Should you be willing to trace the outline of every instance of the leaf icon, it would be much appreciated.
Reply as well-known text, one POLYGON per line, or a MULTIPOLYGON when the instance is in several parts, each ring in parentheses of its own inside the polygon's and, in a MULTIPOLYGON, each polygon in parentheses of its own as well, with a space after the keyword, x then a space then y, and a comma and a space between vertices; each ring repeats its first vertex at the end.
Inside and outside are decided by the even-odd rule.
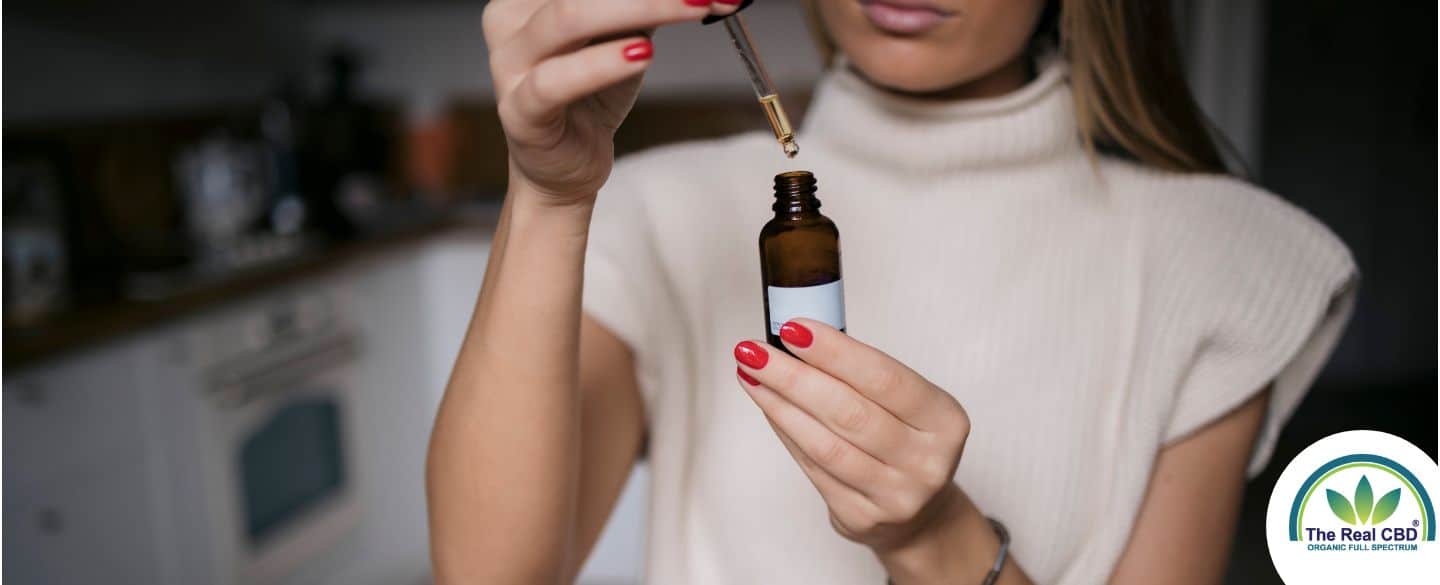
POLYGON ((1356 522, 1354 511, 1349 501, 1342 494, 1330 489, 1326 489, 1328 502, 1333 513, 1340 519, 1348 524, 1354 525, 1356 522))
POLYGON ((1385 494, 1377 503, 1374 508, 1373 513, 1372 524, 1379 524, 1385 520, 1393 514, 1398 506, 1400 498, 1400 489, 1397 488, 1385 494))
POLYGON ((1370 518, 1374 500, 1372 489, 1367 477, 1363 475, 1357 486, 1354 498, 1354 505, 1357 518, 1359 524, 1365 524, 1370 518))

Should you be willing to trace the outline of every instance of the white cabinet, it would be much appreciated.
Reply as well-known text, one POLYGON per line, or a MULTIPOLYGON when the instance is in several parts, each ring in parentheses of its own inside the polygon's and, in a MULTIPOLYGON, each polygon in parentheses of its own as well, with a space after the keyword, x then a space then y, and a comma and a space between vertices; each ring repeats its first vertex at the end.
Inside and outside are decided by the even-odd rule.
POLYGON ((159 583, 162 563, 153 503, 149 496, 141 414, 132 362, 138 347, 118 344, 7 377, 4 383, 4 582, 17 584, 159 583))
POLYGON ((77 466, 97 467, 105 461, 139 456, 140 423, 134 398, 135 384, 131 360, 135 348, 121 346, 106 348, 4 378, 4 453, 6 470, 25 470, 18 480, 61 472, 77 466))
POLYGON ((134 463, 118 462, 110 466, 54 476, 31 488, 7 489, 5 495, 5 582, 16 584, 146 584, 161 583, 161 551, 156 540, 154 508, 143 482, 131 481, 134 463))
POLYGON ((421 367, 425 376, 424 385, 435 393, 437 407, 467 329, 488 262, 490 239, 477 237, 453 237, 438 240, 428 247, 418 260, 418 274, 420 290, 420 323, 426 333, 423 340, 427 347, 421 367))
POLYGON ((417 272, 418 261, 428 244, 397 250, 359 263, 338 276, 337 285, 346 291, 351 307, 351 317, 362 338, 361 355, 354 368, 353 402, 355 477, 362 514, 356 539, 346 545, 348 557, 356 560, 310 582, 331 585, 361 585, 416 582, 424 577, 428 564, 428 542, 424 488, 424 465, 429 426, 437 396, 423 384, 422 364, 427 348, 424 330, 418 318, 423 300, 417 272))
POLYGON ((323 583, 409 583, 423 580, 430 570, 425 495, 425 461, 430 429, 484 273, 489 246, 486 238, 456 233, 437 237, 400 253, 390 254, 357 264, 338 278, 353 303, 353 316, 364 338, 363 355, 357 367, 355 391, 365 398, 357 402, 356 425, 367 430, 356 435, 356 452, 366 454, 358 466, 364 511, 359 538, 355 544, 363 561, 327 578, 323 583))

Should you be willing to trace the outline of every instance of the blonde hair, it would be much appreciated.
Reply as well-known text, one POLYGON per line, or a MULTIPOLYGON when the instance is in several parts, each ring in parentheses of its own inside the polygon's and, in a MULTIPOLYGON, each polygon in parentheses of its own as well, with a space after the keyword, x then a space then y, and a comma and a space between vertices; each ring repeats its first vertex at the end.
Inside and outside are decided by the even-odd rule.
MULTIPOLYGON (((1146 165, 1174 172, 1225 172, 1225 164, 1209 125, 1192 96, 1183 73, 1168 1, 1152 0, 1049 0, 1032 41, 1032 50, 1055 45, 1070 65, 1070 79, 1082 141, 1094 152, 1098 151, 1132 158, 1146 165)), ((804 0, 808 24, 823 59, 829 64, 838 50, 811 0, 804 0)))

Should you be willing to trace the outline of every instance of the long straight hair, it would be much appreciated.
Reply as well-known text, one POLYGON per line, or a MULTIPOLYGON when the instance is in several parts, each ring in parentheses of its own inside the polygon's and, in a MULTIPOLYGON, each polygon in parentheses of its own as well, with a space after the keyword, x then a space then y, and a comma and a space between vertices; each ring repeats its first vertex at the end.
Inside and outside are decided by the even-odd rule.
MULTIPOLYGON (((1082 140, 1093 153, 1098 151, 1132 158, 1146 165, 1173 172, 1225 172, 1226 168, 1212 130, 1195 101, 1184 76, 1168 0, 1048 0, 1031 44, 1033 51, 1045 46, 1057 47, 1070 66, 1070 81, 1082 140)), ((807 19, 823 58, 828 64, 837 50, 814 6, 815 0, 805 0, 807 19)))

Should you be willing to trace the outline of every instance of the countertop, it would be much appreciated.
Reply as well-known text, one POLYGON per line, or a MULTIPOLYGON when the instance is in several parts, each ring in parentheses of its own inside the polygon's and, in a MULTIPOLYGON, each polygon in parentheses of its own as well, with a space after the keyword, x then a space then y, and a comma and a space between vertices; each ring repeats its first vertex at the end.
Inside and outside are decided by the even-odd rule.
POLYGON ((316 245, 284 259, 218 275, 156 300, 117 299, 106 303, 67 308, 21 323, 6 323, 4 329, 4 367, 15 369, 37 365, 87 347, 173 321, 255 294, 329 273, 362 259, 424 243, 438 237, 461 233, 488 237, 493 231, 498 215, 498 206, 484 205, 443 213, 389 227, 349 241, 316 245))

